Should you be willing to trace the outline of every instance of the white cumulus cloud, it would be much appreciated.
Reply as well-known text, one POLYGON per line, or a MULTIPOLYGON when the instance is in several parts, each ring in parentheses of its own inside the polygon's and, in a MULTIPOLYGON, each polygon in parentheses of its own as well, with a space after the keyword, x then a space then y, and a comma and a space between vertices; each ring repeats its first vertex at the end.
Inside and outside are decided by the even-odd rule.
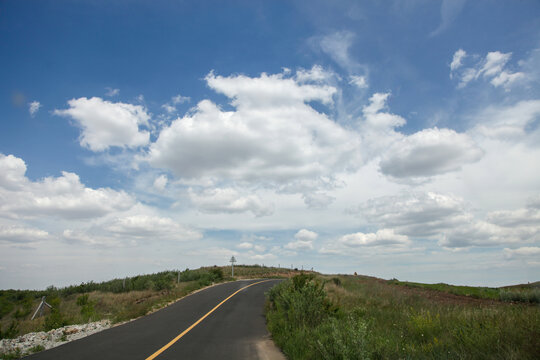
POLYGON ((404 245, 409 243, 408 237, 404 235, 396 234, 393 229, 381 229, 374 233, 364 233, 360 232, 346 235, 342 236, 338 241, 349 247, 372 246, 397 245, 404 245))
POLYGON ((398 233, 414 237, 431 237, 439 235, 443 232, 465 223, 471 220, 471 216, 468 211, 463 199, 454 196, 431 192, 413 192, 390 196, 384 196, 371 199, 364 203, 357 209, 358 213, 372 224, 385 228, 395 229, 398 233))
POLYGON ((48 232, 38 229, 11 225, 13 226, 0 226, 0 241, 12 243, 25 243, 34 242, 38 241, 45 240, 50 236, 48 232))
POLYGON ((61 177, 47 177, 38 181, 31 181, 26 176, 26 165, 23 160, 12 155, 6 156, 0 153, 0 200, 0 214, 9 217, 27 218, 49 216, 71 219, 91 218, 100 217, 115 211, 126 210, 135 205, 135 200, 129 195, 123 191, 118 191, 108 188, 101 188, 95 189, 89 188, 82 184, 77 174, 63 171, 61 177))
POLYGON ((163 174, 159 176, 154 180, 153 185, 154 188, 159 191, 163 191, 167 185, 168 183, 168 179, 166 175, 163 174))
POLYGON ((349 78, 349 84, 354 85, 359 88, 362 89, 368 88, 368 84, 367 80, 365 76, 353 75, 352 74, 349 78))
POLYGON ((313 250, 313 241, 317 240, 318 234, 312 231, 306 229, 302 229, 296 233, 294 237, 295 237, 295 241, 290 242, 284 246, 286 249, 295 250, 313 250))
POLYGON ((134 215, 132 216, 120 217, 113 220, 105 229, 113 233, 140 239, 145 239, 149 241, 158 240, 171 240, 178 241, 197 240, 202 238, 202 234, 196 230, 188 228, 179 224, 170 218, 164 217, 145 215, 134 215))
POLYGON ((148 126, 150 117, 145 108, 139 105, 135 105, 118 102, 116 103, 109 102, 97 97, 90 98, 82 97, 83 98, 73 99, 68 101, 69 108, 62 110, 55 110, 53 114, 72 118, 81 129, 81 135, 79 140, 81 145, 95 152, 104 151, 111 147, 123 147, 134 148, 147 145, 150 138, 149 132, 138 128, 141 126, 148 126))
POLYGON ((540 127, 534 125, 540 114, 540 100, 524 100, 512 105, 506 106, 491 106, 482 111, 476 118, 476 125, 468 132, 473 136, 480 136, 500 140, 515 142, 523 142, 529 137, 532 146, 536 146, 540 137, 540 127))
POLYGON ((476 162, 483 156, 483 152, 467 134, 461 134, 449 129, 444 129, 433 128, 429 129, 425 129, 409 136, 404 137, 393 145, 384 155, 380 164, 382 173, 397 178, 420 177, 427 177, 458 170, 465 164, 476 162))
POLYGON ((284 78, 283 74, 271 75, 263 74, 254 78, 242 75, 223 77, 211 73, 205 78, 210 88, 229 97, 235 110, 226 112, 209 100, 203 100, 187 115, 175 120, 161 131, 157 140, 150 147, 147 159, 152 166, 170 170, 180 179, 195 179, 212 178, 222 181, 241 182, 245 184, 264 184, 274 186, 289 185, 295 181, 325 177, 356 167, 360 163, 359 140, 356 134, 341 127, 325 115, 314 110, 307 102, 317 101, 330 105, 336 89, 328 85, 302 84, 291 78, 284 78))
POLYGON ((193 205, 202 212, 213 213, 239 213, 250 212, 258 217, 271 215, 274 209, 272 204, 265 204, 256 194, 243 195, 237 190, 230 188, 209 188, 199 192, 192 189, 188 191, 189 197, 193 205))

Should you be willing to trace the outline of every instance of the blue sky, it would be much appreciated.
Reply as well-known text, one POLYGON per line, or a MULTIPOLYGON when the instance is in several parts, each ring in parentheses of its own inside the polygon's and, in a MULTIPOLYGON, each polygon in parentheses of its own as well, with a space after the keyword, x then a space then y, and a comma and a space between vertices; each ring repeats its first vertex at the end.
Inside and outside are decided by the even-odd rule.
POLYGON ((196 2, 164 1, 2 1, 0 9, 0 288, 40 288, 180 268, 224 264, 233 254, 240 262, 313 268, 326 272, 356 273, 405 280, 493 286, 540 280, 540 4, 536 1, 415 1, 200 1, 196 2))

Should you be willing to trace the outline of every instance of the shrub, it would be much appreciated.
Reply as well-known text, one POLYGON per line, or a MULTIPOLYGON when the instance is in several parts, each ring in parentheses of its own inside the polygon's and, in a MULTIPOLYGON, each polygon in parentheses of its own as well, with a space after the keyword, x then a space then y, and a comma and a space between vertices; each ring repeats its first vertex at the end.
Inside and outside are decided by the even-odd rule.
POLYGON ((320 356, 324 359, 364 359, 368 358, 368 353, 366 349, 366 337, 367 327, 364 321, 350 314, 341 319, 333 317, 328 317, 315 331, 315 338, 316 348, 320 356))
POLYGON ((222 269, 216 266, 214 266, 214 267, 210 269, 210 272, 213 276, 215 281, 218 281, 223 280, 224 276, 223 271, 222 269))
POLYGON ((13 303, 3 296, 1 297, 0 298, 0 319, 4 316, 10 313, 13 309, 13 303))
POLYGON ((97 315, 94 308, 94 302, 89 300, 89 294, 85 294, 78 297, 76 303, 78 306, 82 306, 80 312, 82 317, 84 321, 89 321, 97 318, 97 315))
POLYGON ((268 326, 275 340, 289 358, 294 359, 354 359, 363 357, 366 326, 364 322, 357 316, 343 314, 339 309, 331 304, 325 292, 323 283, 315 280, 313 275, 300 274, 272 288, 267 294, 267 314, 268 326))
POLYGON ((513 291, 511 290, 501 290, 499 294, 499 299, 502 301, 513 302, 540 303, 540 288, 534 288, 530 290, 513 291))
POLYGON ((60 298, 56 297, 51 297, 53 298, 48 299, 48 303, 52 306, 51 311, 49 315, 45 317, 45 320, 43 325, 44 331, 47 331, 65 326, 70 322, 66 319, 60 311, 59 306, 60 308, 60 298))
POLYGON ((0 331, 0 339, 7 338, 13 338, 17 336, 19 331, 18 326, 18 322, 14 320, 13 320, 7 329, 3 331, 0 331))
POLYGON ((22 356, 22 354, 20 348, 16 347, 15 351, 7 353, 1 353, 0 351, 0 358, 4 360, 20 359, 22 356))
POLYGON ((46 349, 45 348, 43 345, 39 344, 37 345, 36 345, 30 348, 29 351, 31 353, 35 353, 40 352, 46 349))

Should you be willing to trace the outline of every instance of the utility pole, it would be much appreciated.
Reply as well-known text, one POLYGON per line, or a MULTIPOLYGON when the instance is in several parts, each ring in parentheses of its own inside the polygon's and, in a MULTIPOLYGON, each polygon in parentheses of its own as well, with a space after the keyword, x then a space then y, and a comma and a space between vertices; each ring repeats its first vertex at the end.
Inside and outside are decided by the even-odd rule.
POLYGON ((230 260, 231 264, 232 275, 230 276, 234 277, 234 263, 237 262, 234 256, 232 256, 230 260))

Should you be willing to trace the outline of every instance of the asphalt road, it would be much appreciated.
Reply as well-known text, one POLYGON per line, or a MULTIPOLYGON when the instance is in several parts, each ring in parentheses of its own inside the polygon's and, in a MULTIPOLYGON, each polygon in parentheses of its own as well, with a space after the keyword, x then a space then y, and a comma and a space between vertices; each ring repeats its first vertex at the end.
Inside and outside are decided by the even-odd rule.
POLYGON ((153 356, 156 360, 178 359, 275 359, 283 356, 272 346, 266 326, 264 315, 264 293, 280 280, 265 281, 246 288, 231 297, 166 349, 159 353, 161 349, 188 329, 224 300, 241 288, 262 280, 246 280, 217 285, 191 295, 159 311, 131 322, 121 325, 25 358, 26 359, 103 359, 146 359, 153 356))

